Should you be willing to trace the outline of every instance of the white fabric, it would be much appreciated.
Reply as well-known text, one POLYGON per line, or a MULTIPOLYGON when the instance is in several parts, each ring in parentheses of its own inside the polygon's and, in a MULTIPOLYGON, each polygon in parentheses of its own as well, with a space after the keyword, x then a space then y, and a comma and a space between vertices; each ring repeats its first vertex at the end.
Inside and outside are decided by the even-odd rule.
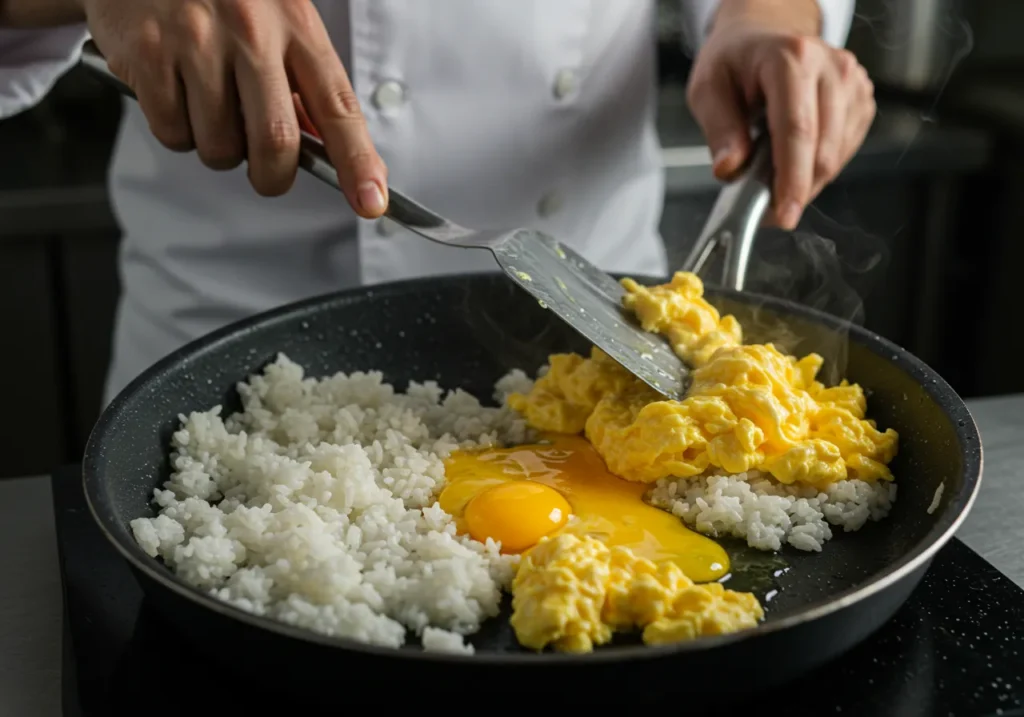
MULTIPOLYGON (((641 0, 447 0, 443 3, 388 0, 321 0, 317 4, 362 102, 373 138, 389 168, 391 184, 455 220, 472 227, 533 226, 558 236, 608 271, 663 275, 668 269, 657 226, 662 207, 663 181, 655 126, 654 1, 641 0), (404 101, 376 107, 374 89, 389 79, 402 84, 404 101)), ((169 153, 153 139, 136 104, 128 102, 110 173, 111 197, 124 234, 121 251, 122 292, 107 400, 147 366, 188 341, 228 323, 287 302, 363 283, 497 268, 486 251, 444 248, 383 224, 357 219, 337 193, 301 172, 291 193, 276 199, 259 198, 247 184, 244 168, 225 173, 209 172, 194 156, 169 153)), ((0 119, 37 101, 75 58, 85 33, 81 27, 41 32, 0 32, 0 119)), ((687 0, 688 22, 702 23, 717 5, 716 0, 687 0)), ((841 12, 853 3, 822 0, 826 13, 841 12)), ((850 23, 841 17, 826 22, 830 30, 850 23)))
POLYGON ((87 33, 83 25, 49 29, 27 30, 0 28, 0 120, 18 113, 33 106, 48 93, 60 76, 76 62, 87 33))
MULTIPOLYGON (((818 0, 822 15, 822 39, 833 47, 845 47, 854 14, 856 0, 818 0)), ((684 23, 684 37, 691 50, 696 50, 703 42, 719 3, 700 0, 682 0, 684 23)))

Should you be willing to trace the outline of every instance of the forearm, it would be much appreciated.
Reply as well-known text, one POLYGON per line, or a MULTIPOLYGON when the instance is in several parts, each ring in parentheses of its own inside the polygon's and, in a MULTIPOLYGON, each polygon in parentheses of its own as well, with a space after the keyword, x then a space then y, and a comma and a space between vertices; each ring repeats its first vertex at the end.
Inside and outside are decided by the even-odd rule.
POLYGON ((768 23, 787 22, 793 28, 799 28, 800 34, 819 35, 829 44, 835 47, 845 46, 855 8, 856 0, 755 0, 680 0, 684 19, 684 31, 690 51, 696 52, 703 44, 716 16, 720 12, 724 13, 723 17, 733 17, 743 12, 759 13, 768 23))
POLYGON ((0 0, 0 27, 21 28, 36 28, 53 27, 85 22, 85 16, 80 0, 0 0))
POLYGON ((727 27, 734 22, 753 22, 766 27, 774 27, 789 33, 812 36, 820 36, 822 29, 822 11, 818 0, 722 0, 712 22, 710 30, 727 27))

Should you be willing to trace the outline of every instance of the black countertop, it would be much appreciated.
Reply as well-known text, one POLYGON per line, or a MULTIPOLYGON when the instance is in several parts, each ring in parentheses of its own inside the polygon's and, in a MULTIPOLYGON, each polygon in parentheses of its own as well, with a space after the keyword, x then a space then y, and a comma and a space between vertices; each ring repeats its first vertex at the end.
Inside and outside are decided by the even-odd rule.
MULTIPOLYGON (((902 717, 942 715, 1018 715, 1024 701, 1024 604, 1021 589, 956 538, 938 554, 921 584, 891 621, 849 653, 787 685, 735 705, 722 693, 723 708, 703 712, 711 717, 754 713, 767 704, 787 702, 787 713, 793 717, 841 714, 902 717), (798 693, 798 699, 786 700, 790 693, 798 693)), ((259 689, 237 692, 200 679, 186 691, 168 690, 152 703, 154 685, 174 677, 177 665, 189 664, 192 674, 216 675, 234 685, 244 678, 181 639, 144 600, 125 563, 104 540, 85 509, 79 471, 72 467, 56 472, 51 482, 65 599, 64 672, 64 712, 75 716, 118 714, 147 702, 150 715, 178 715, 201 702, 211 713, 283 708, 316 711, 337 703, 337 695, 318 696, 314 685, 311 699, 259 689)), ((649 686, 645 690, 570 696, 576 707, 616 706, 663 707, 683 695, 663 696, 666 686, 649 686)), ((373 690, 373 676, 365 674, 355 656, 348 677, 358 675, 362 687, 349 687, 348 697, 373 690)), ((555 696, 532 693, 528 685, 519 687, 520 696, 542 698, 549 707, 555 696)))

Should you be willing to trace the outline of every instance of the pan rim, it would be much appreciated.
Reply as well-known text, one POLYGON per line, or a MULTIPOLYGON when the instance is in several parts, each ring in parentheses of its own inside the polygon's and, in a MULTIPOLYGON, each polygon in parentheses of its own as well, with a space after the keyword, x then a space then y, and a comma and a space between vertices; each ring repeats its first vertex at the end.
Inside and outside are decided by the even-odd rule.
MULTIPOLYGON (((243 319, 193 340, 149 367, 133 380, 106 407, 90 433, 82 461, 83 490, 91 516, 106 538, 128 563, 167 590, 220 615, 281 636, 329 648, 415 663, 423 661, 456 665, 507 665, 547 667, 613 663, 623 660, 655 660, 696 653, 703 653, 746 640, 759 639, 822 619, 880 593, 921 569, 951 540, 973 506, 982 481, 984 452, 977 424, 963 400, 942 377, 922 360, 880 335, 832 315, 782 299, 759 294, 707 287, 707 295, 773 307, 837 330, 843 330, 898 357, 892 361, 913 376, 933 400, 953 399, 947 413, 955 425, 961 446, 972 443, 978 450, 965 452, 964 488, 945 505, 936 524, 905 554, 867 582, 818 601, 795 613, 741 632, 666 645, 607 646, 586 654, 481 652, 470 655, 378 646, 347 638, 327 636, 266 617, 254 615, 188 585, 164 565, 143 552, 124 525, 111 526, 95 505, 104 486, 99 478, 105 464, 100 441, 125 403, 144 385, 201 352, 207 352, 255 328, 292 318, 319 307, 338 305, 357 297, 371 298, 376 294, 403 293, 411 289, 443 283, 486 282, 505 275, 499 272, 471 272, 409 279, 369 286, 354 287, 298 301, 243 319)), ((662 278, 633 276, 638 280, 662 278)))

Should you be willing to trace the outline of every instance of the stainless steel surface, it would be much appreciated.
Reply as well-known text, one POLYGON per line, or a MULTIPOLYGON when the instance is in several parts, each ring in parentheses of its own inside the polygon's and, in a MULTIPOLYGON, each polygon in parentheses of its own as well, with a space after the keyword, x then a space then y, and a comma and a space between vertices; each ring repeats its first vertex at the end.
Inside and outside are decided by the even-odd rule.
MULTIPOLYGON (((539 231, 524 228, 477 230, 461 226, 439 215, 390 187, 386 216, 414 233, 443 245, 489 250, 509 277, 549 309, 636 376, 667 398, 681 399, 685 395, 689 370, 664 339, 644 332, 622 306, 625 291, 615 280, 554 238, 539 231)), ((321 141, 303 132, 299 161, 301 167, 329 185, 338 188, 337 174, 321 141)), ((82 63, 125 94, 134 97, 129 87, 113 74, 95 45, 90 40, 83 50, 82 63)), ((730 253, 732 264, 745 259, 743 251, 730 253)), ((752 195, 740 188, 732 205, 752 195)))
POLYGON ((857 7, 858 20, 852 27, 848 47, 853 50, 874 80, 882 84, 913 91, 933 91, 942 87, 954 69, 973 48, 973 33, 964 16, 964 4, 959 0, 859 0, 857 7))
POLYGON ((721 278, 718 285, 743 291, 750 256, 756 234, 771 197, 772 163, 769 137, 763 130, 756 139, 750 162, 737 179, 722 188, 703 229, 682 268, 704 276, 709 261, 719 248, 724 249, 721 278))
MULTIPOLYGON (((49 482, 45 477, 0 481, 0 543, 6 548, 0 552, 0 573, 6 578, 0 582, 0 714, 43 716, 60 715, 61 598, 49 482)), ((976 504, 957 535, 1016 583, 1024 588, 1024 555, 1018 549, 1024 539, 1024 407, 1024 394, 967 402, 981 431, 985 455, 985 477, 976 504)))
POLYGON ((1024 553, 1020 549, 1024 542, 1024 393, 969 401, 968 406, 980 430, 984 455, 984 476, 981 489, 971 513, 958 533, 958 537, 1024 588, 1024 553))

